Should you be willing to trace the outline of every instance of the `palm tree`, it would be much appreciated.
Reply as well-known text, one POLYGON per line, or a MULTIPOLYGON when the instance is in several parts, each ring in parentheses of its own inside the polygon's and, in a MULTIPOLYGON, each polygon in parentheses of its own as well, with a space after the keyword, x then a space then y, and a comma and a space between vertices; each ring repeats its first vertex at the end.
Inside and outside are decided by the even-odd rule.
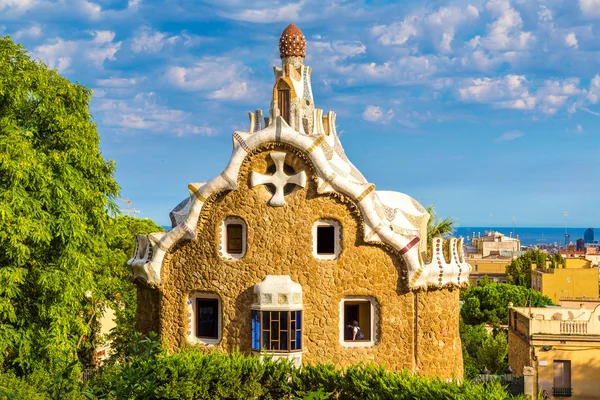
POLYGON ((427 225, 427 243, 432 243, 432 239, 436 237, 444 237, 448 236, 453 233, 455 229, 454 225, 456 221, 450 217, 448 217, 442 220, 438 219, 438 218, 434 210, 434 206, 430 204, 426 209, 430 216, 427 225))

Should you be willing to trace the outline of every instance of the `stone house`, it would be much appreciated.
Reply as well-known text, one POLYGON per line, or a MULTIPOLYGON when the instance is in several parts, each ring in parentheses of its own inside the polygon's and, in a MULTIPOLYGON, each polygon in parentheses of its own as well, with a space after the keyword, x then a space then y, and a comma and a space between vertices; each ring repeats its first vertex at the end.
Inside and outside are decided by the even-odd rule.
POLYGON ((263 119, 261 110, 249 114, 249 131, 233 133, 233 151, 225 171, 207 183, 190 183, 189 196, 171 212, 172 228, 169 232, 137 236, 135 253, 130 263, 138 291, 137 324, 141 331, 156 331, 171 350, 188 344, 284 357, 300 362, 332 362, 340 366, 370 360, 394 370, 405 369, 446 379, 462 379, 462 355, 459 334, 459 286, 467 285, 470 266, 464 260, 460 241, 453 239, 426 244, 428 213, 417 201, 402 193, 376 190, 347 158, 336 131, 336 114, 315 108, 311 86, 311 68, 303 64, 306 48, 305 37, 297 27, 290 24, 282 34, 279 45, 283 67, 274 67, 275 78, 269 116, 263 119), (354 320, 362 333, 354 336, 354 320))

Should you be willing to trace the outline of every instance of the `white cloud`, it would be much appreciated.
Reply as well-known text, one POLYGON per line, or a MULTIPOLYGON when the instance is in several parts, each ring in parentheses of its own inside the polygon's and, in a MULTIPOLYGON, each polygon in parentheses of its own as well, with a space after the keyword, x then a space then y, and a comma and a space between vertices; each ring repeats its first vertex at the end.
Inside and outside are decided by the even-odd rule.
POLYGON ((385 123, 390 121, 394 117, 394 113, 391 109, 386 112, 381 109, 380 107, 372 105, 368 105, 362 114, 364 119, 368 121, 373 122, 385 123))
POLYGON ((114 78, 100 79, 96 80, 96 85, 103 87, 109 87, 113 88, 126 87, 132 86, 136 84, 137 80, 133 78, 128 79, 126 78, 120 78, 112 77, 114 78))
POLYGON ((200 42, 201 38, 195 35, 190 35, 185 32, 182 32, 178 35, 169 36, 165 33, 161 32, 157 30, 153 30, 149 27, 143 27, 136 32, 136 36, 132 39, 131 48, 134 53, 158 53, 166 46, 173 46, 181 42, 186 47, 190 47, 194 46, 200 42))
POLYGON ((527 48, 530 43, 535 39, 531 32, 522 31, 523 25, 523 21, 519 12, 512 7, 509 0, 490 0, 486 5, 486 9, 495 17, 494 21, 488 25, 488 34, 484 37, 476 36, 477 44, 489 50, 522 50, 527 48))
POLYGON ((509 131, 504 133, 495 139, 496 143, 497 142, 511 141, 522 137, 525 135, 523 132, 517 131, 509 131))
POLYGON ((153 31, 147 27, 143 27, 133 39, 131 46, 131 49, 136 53, 146 52, 150 53, 154 53, 158 52, 163 49, 164 44, 164 40, 167 36, 163 33, 158 31, 153 31))
POLYGON ((125 100, 121 99, 115 99, 101 98, 94 108, 102 124, 119 129, 128 129, 170 133, 179 136, 190 134, 212 135, 216 132, 210 127, 203 125, 198 125, 191 121, 192 114, 162 105, 156 95, 151 93, 138 93, 134 98, 125 100))
POLYGON ((36 6, 39 0, 0 0, 0 11, 11 12, 19 13, 24 12, 36 6))
POLYGON ((578 47, 578 42, 576 36, 573 32, 571 32, 566 35, 564 39, 567 46, 577 49, 578 47))
POLYGON ((580 8, 581 11, 584 16, 593 17, 599 17, 600 15, 600 0, 579 0, 579 4, 580 8))
POLYGON ((499 78, 478 78, 465 80, 458 86, 458 96, 460 100, 473 103, 485 103, 497 108, 502 108, 537 111, 547 115, 551 115, 562 109, 566 108, 569 113, 574 113, 578 108, 582 108, 586 102, 594 100, 596 91, 600 94, 600 77, 591 81, 589 90, 580 88, 580 81, 576 78, 567 78, 560 80, 547 80, 540 84, 535 84, 527 79, 522 75, 509 75, 499 78), (598 88, 594 87, 597 82, 598 88))
POLYGON ((96 31, 93 33, 94 37, 93 42, 97 44, 104 44, 112 42, 115 37, 115 33, 111 31, 105 30, 101 30, 103 31, 96 31))
POLYGON ((552 21, 553 19, 552 11, 549 9, 544 5, 540 5, 540 8, 538 12, 538 19, 545 22, 552 21))
POLYGON ((231 7, 232 11, 227 11, 219 12, 219 14, 227 18, 242 21, 258 23, 269 23, 278 22, 299 21, 305 19, 308 14, 306 13, 300 13, 304 1, 286 4, 279 7, 271 5, 261 9, 250 9, 246 8, 248 3, 242 4, 237 7, 231 7))
POLYGON ((371 30, 372 34, 377 37, 378 42, 384 45, 403 45, 412 37, 417 35, 418 31, 417 26, 418 18, 415 16, 409 16, 401 22, 388 25, 382 25, 374 26, 371 30))
POLYGON ((584 131, 583 126, 579 124, 572 130, 568 130, 568 133, 579 134, 583 133, 584 131))
POLYGON ((241 82, 233 82, 226 86, 220 89, 214 91, 207 96, 212 99, 231 100, 235 100, 243 98, 247 95, 247 82, 243 81, 241 82))
POLYGON ((59 38, 51 39, 47 43, 34 48, 33 54, 38 57, 43 61, 51 68, 55 68, 61 73, 67 71, 72 64, 73 59, 76 55, 82 55, 83 58, 90 61, 99 68, 102 68, 105 60, 115 61, 115 55, 121 46, 121 42, 112 42, 115 36, 114 32, 108 31, 96 31, 92 33, 94 37, 90 41, 80 40, 76 41, 59 38))
POLYGON ((247 89, 247 85, 245 77, 250 70, 240 62, 226 57, 205 57, 190 67, 172 66, 168 68, 165 74, 165 78, 168 82, 181 89, 189 91, 201 91, 210 92, 209 97, 217 99, 239 99, 243 97, 248 93, 247 89))
POLYGON ((38 57, 47 64, 49 68, 56 69, 61 73, 67 71, 71 64, 71 58, 77 50, 78 46, 75 41, 65 41, 60 38, 58 38, 51 41, 50 43, 36 47, 33 51, 34 55, 38 57))
MULTIPOLYGON (((22 29, 18 31, 14 34, 14 39, 19 40, 23 38, 37 38, 41 36, 42 34, 42 30, 40 26, 35 24, 28 28, 22 29)), ((3 0, 0 0, 0 4, 1 2, 3 0)))

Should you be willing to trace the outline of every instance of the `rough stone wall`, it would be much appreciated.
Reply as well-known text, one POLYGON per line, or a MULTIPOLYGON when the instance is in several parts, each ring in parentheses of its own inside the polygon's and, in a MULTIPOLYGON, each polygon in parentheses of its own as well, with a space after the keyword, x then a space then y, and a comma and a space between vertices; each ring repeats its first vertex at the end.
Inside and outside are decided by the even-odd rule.
POLYGON ((508 362, 512 369, 513 369, 516 376, 523 376, 523 367, 528 366, 533 366, 531 356, 531 349, 529 344, 518 334, 513 331, 513 327, 508 330, 508 362))
POLYGON ((459 289, 432 290, 417 292, 416 297, 418 322, 416 336, 417 334, 417 371, 421 374, 431 376, 437 375, 445 379, 453 378, 462 382, 463 376, 463 368, 462 349, 459 332, 459 322, 460 314, 458 305, 459 299, 459 289))
MULTIPOLYGON (((317 195, 310 166, 299 151, 273 143, 267 147, 288 152, 286 160, 296 171, 305 170, 309 177, 306 189, 298 188, 285 197, 287 205, 283 207, 271 207, 266 204, 271 195, 263 185, 249 189, 249 171, 263 173, 271 162, 268 149, 249 155, 241 168, 238 190, 220 194, 206 204, 199 221, 196 240, 181 242, 166 255, 161 273, 161 341, 174 349, 187 342, 187 298, 191 292, 204 291, 218 294, 222 300, 222 341, 216 346, 227 351, 237 348, 248 354, 251 348, 251 307, 253 286, 267 275, 288 275, 303 286, 303 362, 332 362, 340 367, 361 361, 374 361, 394 370, 414 368, 415 297, 404 285, 402 261, 383 246, 368 244, 363 241, 358 212, 352 203, 341 196, 317 195), (370 296, 377 299, 379 321, 376 331, 377 343, 371 348, 343 348, 339 341, 339 303, 344 296, 370 296), (242 259, 231 261, 220 258, 218 250, 219 223, 229 216, 242 217, 247 224, 247 252, 242 259), (312 224, 320 219, 335 219, 341 224, 341 254, 337 260, 330 261, 316 260, 312 253, 312 224)), ((419 361, 419 370, 425 374, 437 374, 444 378, 462 375, 462 355, 458 330, 458 291, 433 290, 420 293, 419 311, 424 318, 419 324, 419 332, 437 331, 434 336, 448 344, 431 346, 428 339, 423 339, 418 356, 428 361, 419 361)))
POLYGON ((160 328, 159 323, 160 295, 159 290, 151 288, 146 285, 142 282, 137 282, 137 296, 136 319, 136 327, 139 332, 145 333, 154 332, 158 333, 160 328))

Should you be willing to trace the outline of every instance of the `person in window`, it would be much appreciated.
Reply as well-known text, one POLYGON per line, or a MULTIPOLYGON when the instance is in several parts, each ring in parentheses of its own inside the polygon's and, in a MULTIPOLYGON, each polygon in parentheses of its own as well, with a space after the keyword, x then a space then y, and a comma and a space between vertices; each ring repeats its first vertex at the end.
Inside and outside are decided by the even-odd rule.
POLYGON ((352 333, 352 339, 350 340, 363 340, 364 338, 364 334, 360 328, 357 320, 353 320, 351 325, 348 325, 348 328, 351 329, 352 333))

